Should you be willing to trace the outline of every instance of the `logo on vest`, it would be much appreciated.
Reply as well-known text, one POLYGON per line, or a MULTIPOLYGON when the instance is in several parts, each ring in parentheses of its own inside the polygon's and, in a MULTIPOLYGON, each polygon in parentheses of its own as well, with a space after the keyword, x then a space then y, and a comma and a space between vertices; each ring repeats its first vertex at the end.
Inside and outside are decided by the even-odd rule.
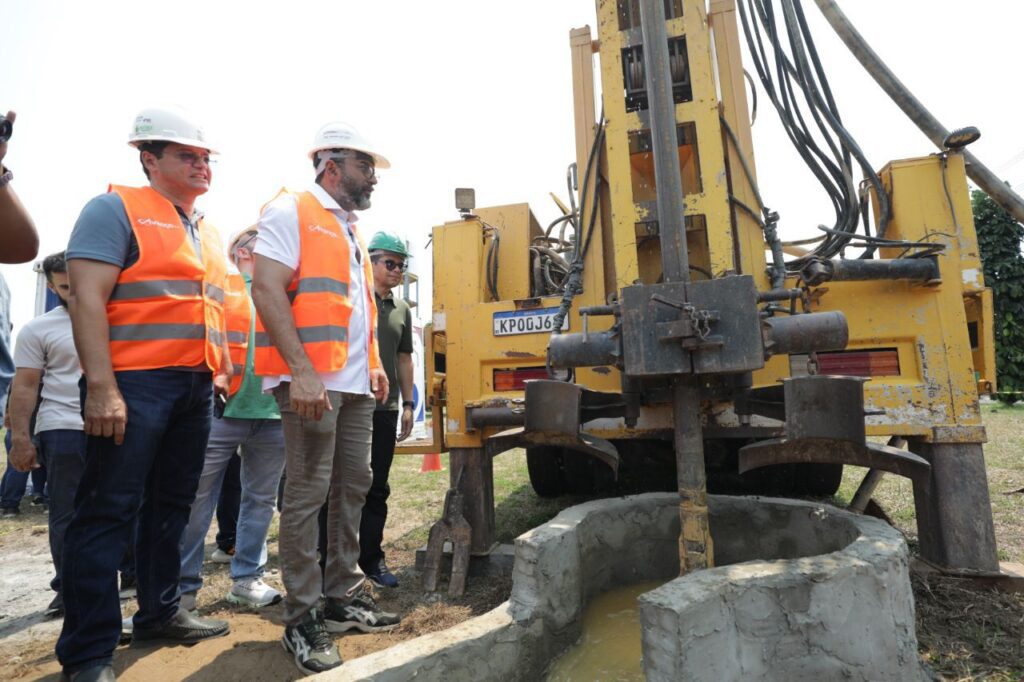
POLYGON ((180 226, 162 222, 149 218, 138 218, 137 223, 144 226, 153 226, 165 229, 176 229, 180 226))
POLYGON ((312 224, 307 227, 308 231, 321 233, 336 239, 340 236, 339 234, 329 228, 322 226, 318 224, 312 224))

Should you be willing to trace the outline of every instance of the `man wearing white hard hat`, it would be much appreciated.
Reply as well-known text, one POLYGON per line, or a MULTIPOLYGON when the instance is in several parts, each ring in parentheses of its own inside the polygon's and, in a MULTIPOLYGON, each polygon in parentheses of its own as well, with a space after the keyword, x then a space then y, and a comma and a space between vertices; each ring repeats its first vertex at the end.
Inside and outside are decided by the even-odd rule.
POLYGON ((370 260, 363 240, 356 228, 354 211, 369 209, 378 169, 390 167, 386 158, 350 125, 338 122, 321 127, 308 154, 315 169, 315 182, 302 192, 283 191, 261 211, 252 295, 263 326, 256 334, 256 373, 264 376, 263 389, 273 391, 280 408, 286 447, 286 475, 279 535, 282 576, 285 588, 284 644, 303 673, 312 674, 340 666, 342 660, 330 634, 354 629, 364 632, 390 630, 400 622, 395 614, 380 611, 362 588, 365 578, 358 565, 360 513, 372 478, 370 462, 374 401, 388 396, 388 382, 380 361, 374 327, 376 316, 370 260), (317 514, 326 499, 328 503, 326 566, 322 575, 317 559, 317 514))
POLYGON ((74 338, 84 375, 81 386, 87 459, 65 540, 63 565, 65 620, 56 651, 66 676, 76 682, 114 679, 111 664, 122 626, 116 571, 138 521, 136 552, 138 611, 134 617, 133 639, 137 643, 191 643, 228 633, 227 622, 197 618, 179 606, 180 543, 203 467, 215 384, 225 390, 231 367, 225 340, 224 295, 227 271, 219 236, 195 207, 195 199, 209 191, 212 149, 200 128, 180 109, 143 110, 136 118, 128 143, 137 150, 148 185, 141 187, 110 186, 109 191, 87 203, 74 227, 67 250, 70 285, 69 306, 74 338))

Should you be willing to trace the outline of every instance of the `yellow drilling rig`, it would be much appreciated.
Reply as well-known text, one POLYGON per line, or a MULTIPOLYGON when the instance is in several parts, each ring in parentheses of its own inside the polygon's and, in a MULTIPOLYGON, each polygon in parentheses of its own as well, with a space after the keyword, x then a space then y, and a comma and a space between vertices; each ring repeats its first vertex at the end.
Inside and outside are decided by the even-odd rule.
POLYGON ((844 464, 870 470, 853 503, 862 510, 883 471, 912 479, 922 558, 949 571, 999 572, 982 448, 985 436, 978 394, 994 391, 992 294, 985 286, 969 199, 967 174, 1017 216, 1024 217, 1024 204, 965 150, 977 130, 945 131, 882 65, 831 0, 814 0, 861 61, 939 147, 933 154, 872 166, 844 125, 798 0, 597 0, 597 36, 587 27, 571 31, 577 159, 567 172, 571 199, 560 218, 542 227, 526 204, 475 208, 471 191, 456 191, 460 218, 433 228, 433 317, 427 345, 436 439, 451 451, 451 489, 427 549, 425 584, 435 587, 442 541, 456 541, 453 583, 463 581, 468 554, 485 555, 495 546, 492 458, 514 447, 526 448, 530 479, 539 495, 668 489, 680 491, 682 571, 713 565, 714 554, 707 521, 706 492, 830 495, 837 490, 844 464), (778 234, 778 218, 758 189, 741 44, 745 43, 763 96, 773 105, 794 145, 835 207, 834 221, 801 243, 783 243, 778 234), (602 95, 595 97, 595 53, 602 95))

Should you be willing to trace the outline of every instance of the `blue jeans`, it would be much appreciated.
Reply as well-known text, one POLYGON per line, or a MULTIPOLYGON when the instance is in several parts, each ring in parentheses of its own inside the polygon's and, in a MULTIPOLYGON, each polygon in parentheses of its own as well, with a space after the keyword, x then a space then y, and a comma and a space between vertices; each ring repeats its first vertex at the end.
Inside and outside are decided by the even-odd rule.
POLYGON ((37 452, 37 459, 45 465, 48 473, 49 507, 48 521, 50 550, 55 569, 55 576, 51 582, 51 587, 55 592, 61 593, 61 571, 65 533, 74 511, 74 500, 85 465, 86 437, 83 430, 54 429, 38 433, 39 446, 37 452))
MULTIPOLYGON (((110 664, 122 630, 117 574, 137 520, 138 530, 135 547, 139 612, 134 617, 135 629, 160 629, 179 609, 180 543, 200 477, 212 413, 212 381, 210 373, 161 369, 115 372, 116 381, 127 406, 127 422, 123 444, 117 446, 111 438, 88 436, 85 468, 76 498, 74 515, 65 535, 62 573, 65 620, 55 651, 67 674, 94 666, 110 664)), ((83 406, 86 402, 84 378, 80 385, 83 406)))
POLYGON ((236 452, 230 459, 226 468, 216 507, 216 516, 218 527, 216 538, 217 547, 226 553, 233 554, 235 548, 237 529, 241 499, 241 460, 236 452))
MULTIPOLYGON (((9 509, 18 509, 25 493, 28 481, 31 475, 34 495, 39 496, 45 496, 44 492, 47 478, 45 464, 41 462, 42 466, 29 472, 19 472, 8 465, 0 482, 0 508, 9 509)), ((12 434, 8 428, 4 441, 7 453, 12 449, 12 434)))
POLYGON ((236 450, 241 446, 241 500, 235 546, 230 573, 233 580, 257 578, 263 574, 265 540, 274 512, 275 498, 285 459, 283 433, 280 419, 249 420, 224 417, 213 421, 207 446, 205 462, 188 524, 182 539, 180 588, 183 593, 198 591, 202 585, 201 571, 204 555, 204 541, 210 526, 226 470, 236 450))

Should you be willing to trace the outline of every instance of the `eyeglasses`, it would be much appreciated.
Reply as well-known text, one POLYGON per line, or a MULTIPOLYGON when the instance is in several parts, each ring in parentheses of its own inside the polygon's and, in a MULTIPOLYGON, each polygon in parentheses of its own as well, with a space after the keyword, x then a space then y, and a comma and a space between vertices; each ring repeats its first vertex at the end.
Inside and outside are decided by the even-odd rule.
POLYGON ((210 154, 198 154, 194 152, 186 151, 180 151, 173 154, 178 160, 185 164, 194 166, 200 159, 206 166, 211 166, 216 163, 216 159, 211 158, 210 154))
POLYGON ((371 258, 372 263, 383 263, 385 267, 388 271, 393 271, 397 268, 401 272, 406 272, 408 267, 408 263, 404 261, 399 262, 391 259, 371 258))
MULTIPOLYGON (((357 167, 367 180, 372 180, 376 178, 375 166, 368 162, 360 160, 356 162, 357 167)), ((341 161, 347 158, 353 158, 348 156, 331 157, 340 170, 341 161)))

